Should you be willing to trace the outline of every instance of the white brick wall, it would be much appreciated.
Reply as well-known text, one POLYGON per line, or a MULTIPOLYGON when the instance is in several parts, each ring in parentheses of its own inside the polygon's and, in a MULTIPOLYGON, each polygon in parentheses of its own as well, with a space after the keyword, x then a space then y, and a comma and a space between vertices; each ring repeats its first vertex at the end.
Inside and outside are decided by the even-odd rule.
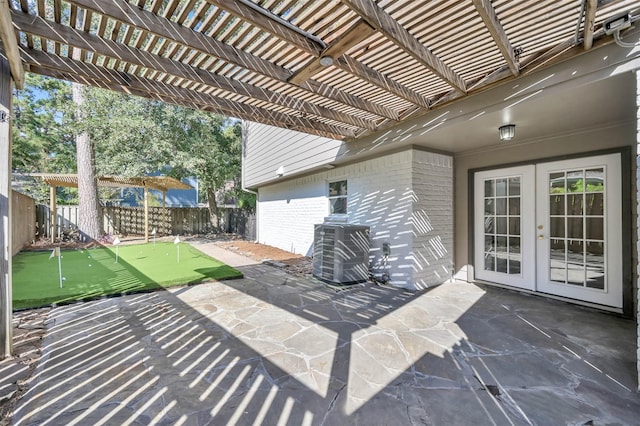
POLYGON ((313 225, 322 222, 328 213, 327 184, 331 180, 348 179, 348 214, 350 223, 370 226, 371 232, 371 267, 377 275, 388 271, 393 285, 410 289, 418 289, 442 283, 449 277, 453 253, 453 228, 452 199, 453 195, 452 158, 442 155, 413 150, 401 152, 292 180, 260 188, 258 215, 259 241, 288 251, 311 255, 313 243, 313 225), (392 250, 385 265, 381 246, 387 242, 392 250))
POLYGON ((453 225, 453 159, 447 156, 421 151, 413 151, 413 188, 415 200, 413 206, 412 220, 414 232, 413 245, 414 285, 418 288, 425 288, 439 284, 450 278, 453 271, 454 242, 453 225))
POLYGON ((401 287, 412 288, 411 242, 412 238, 411 227, 412 196, 411 191, 411 150, 401 152, 348 166, 345 171, 348 177, 349 195, 348 206, 349 222, 369 226, 371 231, 371 266, 375 274, 389 273, 392 284, 401 287), (389 243, 391 250, 387 263, 383 263, 382 248, 383 243, 389 243))
POLYGON ((258 221, 258 239, 260 243, 267 244, 294 253, 310 256, 312 252, 313 238, 313 224, 322 222, 324 218, 328 213, 328 203, 326 197, 327 188, 323 180, 296 179, 279 184, 261 188, 259 192, 258 221))

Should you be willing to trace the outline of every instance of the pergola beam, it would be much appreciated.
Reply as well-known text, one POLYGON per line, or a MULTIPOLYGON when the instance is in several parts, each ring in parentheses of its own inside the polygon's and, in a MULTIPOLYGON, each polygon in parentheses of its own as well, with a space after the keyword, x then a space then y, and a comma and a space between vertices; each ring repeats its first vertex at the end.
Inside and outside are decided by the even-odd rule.
POLYGON ((315 57, 309 64, 288 79, 290 83, 297 85, 307 80, 325 67, 320 64, 320 56, 331 56, 342 70, 374 84, 412 103, 428 109, 428 103, 419 94, 352 58, 346 56, 337 60, 349 49, 375 33, 375 29, 367 21, 361 20, 331 45, 321 52, 323 46, 307 37, 302 36, 297 31, 292 29, 285 21, 267 11, 260 12, 260 6, 241 0, 207 0, 207 1, 280 38, 286 40, 294 46, 310 54, 315 57), (311 42, 314 48, 309 48, 311 42))
POLYGON ((466 93, 466 86, 464 81, 455 71, 450 68, 410 33, 399 23, 382 9, 372 0, 342 0, 342 2, 348 6, 377 30, 384 34, 387 38, 391 40, 399 47, 454 88, 462 93, 466 93))
POLYGON ((294 129, 337 139, 356 136, 353 130, 328 124, 298 116, 290 115, 217 97, 130 74, 107 69, 92 64, 79 62, 36 50, 22 48, 24 61, 40 73, 70 81, 107 88, 121 92, 154 98, 173 99, 178 101, 172 103, 205 106, 224 113, 233 115, 239 118, 262 122, 276 126, 294 129))
POLYGON ((11 20, 11 9, 7 0, 0 0, 0 39, 2 42, 4 53, 8 60, 12 78, 17 88, 21 90, 24 86, 25 78, 23 65, 20 59, 19 49, 16 37, 13 29, 14 27, 11 20))
POLYGON ((242 19, 283 40, 313 56, 318 56, 325 46, 318 40, 305 33, 301 30, 297 30, 285 20, 254 3, 248 1, 238 0, 206 0, 207 2, 235 15, 242 19))
POLYGON ((32 35, 46 38, 72 47, 94 52, 104 56, 171 75, 215 88, 224 90, 232 94, 238 94, 283 106, 291 109, 300 111, 365 129, 376 129, 376 123, 348 114, 341 113, 332 109, 313 104, 301 99, 281 93, 261 88, 232 79, 177 61, 164 57, 155 55, 144 50, 133 47, 126 46, 111 40, 104 39, 96 35, 85 33, 70 27, 17 11, 13 11, 13 19, 15 24, 20 30, 32 35))
POLYGON ((598 6, 598 0, 586 0, 586 4, 584 21, 583 42, 584 50, 589 50, 593 47, 594 31, 596 13, 598 6))
POLYGON ((323 51, 320 56, 315 58, 294 74, 289 80, 290 83, 298 85, 307 80, 324 69, 327 68, 319 62, 322 57, 329 57, 335 60, 343 55, 350 49, 368 38, 376 32, 374 28, 370 26, 365 20, 360 20, 350 28, 323 51))
POLYGON ((489 0, 473 0, 473 4, 481 17, 499 49, 506 61, 506 62, 514 76, 519 76, 519 65, 513 49, 504 29, 501 24, 498 18, 495 10, 489 0))
MULTIPOLYGON (((115 0, 68 0, 72 4, 90 10, 163 38, 186 46, 197 51, 223 60, 229 63, 277 80, 286 83, 293 73, 284 68, 189 28, 180 25, 167 19, 123 1, 115 0)), ((299 86, 316 94, 349 106, 386 117, 393 118, 394 113, 383 107, 377 107, 371 102, 361 101, 350 95, 334 88, 325 89, 321 83, 310 81, 299 86)))

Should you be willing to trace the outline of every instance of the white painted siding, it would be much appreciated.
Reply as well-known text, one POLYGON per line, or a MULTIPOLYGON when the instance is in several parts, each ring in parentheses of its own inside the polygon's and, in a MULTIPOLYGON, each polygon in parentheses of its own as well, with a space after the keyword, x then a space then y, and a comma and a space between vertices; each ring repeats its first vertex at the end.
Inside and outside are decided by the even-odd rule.
POLYGON ((277 181, 276 171, 282 166, 284 173, 284 177, 312 169, 320 165, 330 163, 335 159, 342 148, 343 142, 322 137, 262 124, 244 121, 244 185, 251 188, 277 181))
POLYGON ((312 253, 313 241, 313 224, 322 223, 328 212, 327 185, 329 181, 347 178, 348 182, 348 215, 350 223, 370 226, 371 232, 371 266, 375 274, 389 273, 393 285, 410 289, 423 288, 444 282, 448 278, 452 260, 453 223, 452 218, 452 159, 447 156, 411 150, 401 152, 317 173, 278 184, 260 188, 258 225, 260 242, 294 252, 308 255, 312 253), (390 243, 391 253, 386 265, 382 257, 382 243, 390 243))

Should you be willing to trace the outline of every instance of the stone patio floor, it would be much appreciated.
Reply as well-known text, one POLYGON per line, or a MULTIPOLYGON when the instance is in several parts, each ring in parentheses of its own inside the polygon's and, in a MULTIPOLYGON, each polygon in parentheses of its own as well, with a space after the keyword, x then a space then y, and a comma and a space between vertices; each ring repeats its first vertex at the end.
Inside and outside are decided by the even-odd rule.
POLYGON ((13 425, 93 425, 156 424, 377 425, 559 425, 640 424, 640 398, 636 389, 636 322, 557 301, 456 281, 416 294, 368 283, 336 290, 314 279, 290 275, 278 268, 254 262, 210 244, 196 244, 201 249, 243 270, 246 278, 58 307, 49 310, 41 359, 27 390, 14 411, 13 425))

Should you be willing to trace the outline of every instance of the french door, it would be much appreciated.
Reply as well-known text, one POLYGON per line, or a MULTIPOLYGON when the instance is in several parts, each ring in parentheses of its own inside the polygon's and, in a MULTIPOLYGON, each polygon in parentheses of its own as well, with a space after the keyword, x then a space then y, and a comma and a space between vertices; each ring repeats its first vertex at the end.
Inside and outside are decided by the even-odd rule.
POLYGON ((606 155, 479 172, 474 175, 475 217, 475 274, 478 279, 618 308, 622 308, 622 232, 620 154, 606 155))

